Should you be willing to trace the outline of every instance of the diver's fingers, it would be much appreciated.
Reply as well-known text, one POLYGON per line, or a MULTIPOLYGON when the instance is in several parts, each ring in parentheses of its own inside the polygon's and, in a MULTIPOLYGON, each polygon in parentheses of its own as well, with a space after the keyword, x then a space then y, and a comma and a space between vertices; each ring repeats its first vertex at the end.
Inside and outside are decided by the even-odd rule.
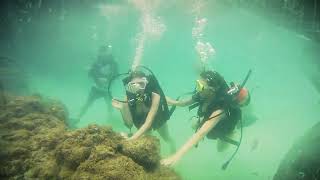
POLYGON ((175 162, 172 158, 167 158, 162 160, 161 159, 160 164, 164 166, 169 167, 173 166, 175 162))
POLYGON ((160 164, 164 166, 168 166, 169 164, 168 159, 164 159, 160 161, 160 164))
POLYGON ((114 108, 118 108, 118 109, 122 108, 122 103, 117 100, 113 99, 112 98, 112 103, 111 103, 114 108))
POLYGON ((128 139, 129 137, 127 133, 123 132, 120 133, 120 134, 123 138, 128 139))

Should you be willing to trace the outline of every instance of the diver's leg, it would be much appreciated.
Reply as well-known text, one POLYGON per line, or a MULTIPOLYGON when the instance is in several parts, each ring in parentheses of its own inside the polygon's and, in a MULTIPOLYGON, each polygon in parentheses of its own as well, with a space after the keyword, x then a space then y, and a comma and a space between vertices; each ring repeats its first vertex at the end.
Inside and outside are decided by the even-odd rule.
POLYGON ((176 150, 176 146, 174 141, 170 135, 169 132, 167 123, 166 123, 163 125, 158 129, 157 130, 157 131, 161 137, 162 137, 165 142, 169 144, 171 153, 174 153, 176 150))
POLYGON ((89 95, 84 106, 82 107, 80 112, 77 117, 77 121, 79 122, 80 120, 87 111, 89 108, 97 98, 96 93, 93 89, 93 87, 90 91, 89 95))
MULTIPOLYGON (((230 145, 229 143, 223 140, 219 139, 218 138, 217 146, 217 150, 218 152, 222 152, 226 150, 230 145)), ((226 136, 227 137, 230 139, 234 139, 235 137, 235 133, 236 135, 235 131, 233 131, 226 136)))
POLYGON ((131 129, 133 125, 133 121, 131 113, 129 109, 129 107, 128 103, 123 103, 116 100, 112 100, 112 106, 118 109, 119 109, 123 119, 125 126, 131 130, 131 129))

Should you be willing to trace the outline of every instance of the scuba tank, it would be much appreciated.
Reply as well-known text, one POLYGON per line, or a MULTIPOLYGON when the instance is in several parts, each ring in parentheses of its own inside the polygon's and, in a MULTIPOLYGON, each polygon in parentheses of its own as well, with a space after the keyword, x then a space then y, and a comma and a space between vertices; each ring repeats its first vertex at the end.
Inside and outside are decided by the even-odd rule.
MULTIPOLYGON (((250 69, 245 78, 240 86, 236 86, 233 82, 231 85, 231 88, 229 89, 228 94, 231 98, 232 100, 239 100, 239 96, 241 92, 243 92, 245 84, 246 84, 250 76, 251 76, 252 70, 250 69)), ((243 130, 242 117, 240 120, 240 136, 237 147, 233 154, 231 156, 222 166, 222 170, 226 170, 228 166, 234 157, 237 153, 241 144, 243 135, 243 130)), ((250 101, 250 95, 249 98, 244 106, 245 105, 248 105, 250 101)), ((236 101, 237 105, 242 105, 241 102, 237 101, 236 101)))
POLYGON ((246 76, 244 80, 241 85, 237 85, 233 82, 230 83, 230 87, 227 93, 230 99, 233 103, 233 104, 238 106, 241 107, 247 106, 250 102, 250 95, 248 90, 244 87, 252 72, 250 69, 246 76))

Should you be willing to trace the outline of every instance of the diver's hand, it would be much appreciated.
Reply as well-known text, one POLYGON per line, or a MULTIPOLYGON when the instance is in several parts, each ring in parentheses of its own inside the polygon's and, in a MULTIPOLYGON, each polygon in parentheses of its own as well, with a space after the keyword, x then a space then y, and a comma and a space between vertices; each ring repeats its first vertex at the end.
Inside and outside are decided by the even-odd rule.
POLYGON ((178 156, 174 155, 171 156, 165 159, 163 159, 160 161, 161 165, 165 166, 170 167, 174 166, 179 160, 180 158, 178 156))
POLYGON ((122 109, 123 107, 123 103, 118 101, 114 99, 112 99, 112 106, 117 109, 122 109))
POLYGON ((129 137, 128 133, 122 132, 120 132, 120 134, 123 138, 128 139, 129 137))
POLYGON ((136 139, 137 138, 135 138, 130 137, 125 140, 129 141, 132 141, 136 139))
POLYGON ((132 136, 127 138, 126 140, 129 141, 133 141, 139 138, 140 137, 138 137, 134 135, 132 136))

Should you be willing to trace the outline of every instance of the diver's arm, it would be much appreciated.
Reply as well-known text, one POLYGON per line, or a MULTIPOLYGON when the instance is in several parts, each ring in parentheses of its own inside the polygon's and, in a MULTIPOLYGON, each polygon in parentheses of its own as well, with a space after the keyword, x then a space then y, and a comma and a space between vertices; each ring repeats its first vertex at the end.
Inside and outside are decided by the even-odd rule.
POLYGON ((170 99, 172 98, 166 96, 166 100, 169 106, 170 105, 174 105, 183 107, 186 106, 190 105, 194 103, 194 100, 192 98, 183 100, 178 100, 170 99))
POLYGON ((152 103, 151 107, 144 124, 140 127, 138 131, 129 139, 131 140, 136 139, 138 138, 146 132, 151 126, 155 116, 158 110, 158 109, 160 102, 160 95, 155 93, 152 93, 152 103))
MULTIPOLYGON (((132 128, 133 124, 132 116, 130 111, 128 103, 121 102, 115 99, 112 99, 112 106, 115 108, 119 109, 120 112, 122 116, 125 126, 130 129, 132 128)), ((126 96, 124 101, 127 101, 127 96, 126 96)))
POLYGON ((214 117, 214 118, 207 120, 195 134, 178 150, 175 154, 168 158, 161 161, 161 164, 166 165, 172 165, 174 164, 181 159, 184 154, 186 153, 201 140, 202 140, 205 135, 207 135, 208 132, 223 118, 224 114, 220 115, 217 115, 223 112, 221 111, 223 110, 217 110, 212 113, 210 117, 214 117))

